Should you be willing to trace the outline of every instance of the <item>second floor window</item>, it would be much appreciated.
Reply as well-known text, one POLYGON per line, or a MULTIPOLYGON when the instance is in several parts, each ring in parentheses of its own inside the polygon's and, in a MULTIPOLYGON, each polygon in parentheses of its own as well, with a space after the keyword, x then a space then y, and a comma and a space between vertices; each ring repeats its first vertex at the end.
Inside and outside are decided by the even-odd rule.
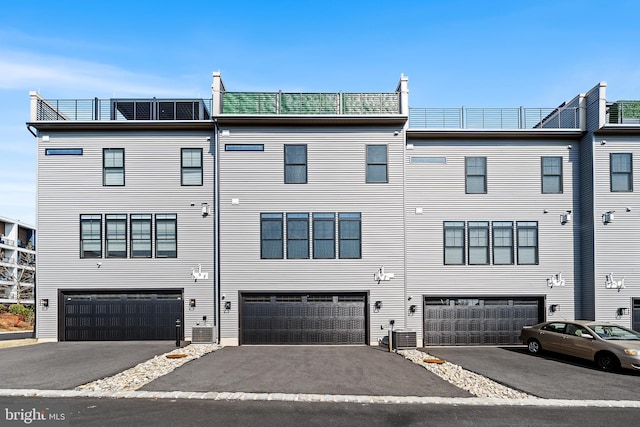
POLYGON ((305 259, 309 258, 309 213, 288 213, 286 217, 287 219, 287 258, 292 259, 305 259))
POLYGON ((130 254, 131 258, 151 258, 152 254, 152 234, 151 230, 152 224, 152 218, 151 214, 130 214, 130 235, 131 245, 130 254))
POLYGON ((203 185, 203 150, 200 148, 183 148, 181 151, 181 185, 186 186, 199 186, 203 185))
POLYGON ((485 265, 489 264, 489 223, 486 221, 475 221, 468 223, 468 261, 470 265, 485 265))
POLYGON ((513 265, 513 260, 514 249, 513 246, 513 221, 497 221, 492 223, 493 229, 493 263, 496 265, 513 265))
POLYGON ((127 254, 127 214, 107 214, 106 217, 106 234, 105 232, 106 246, 105 250, 107 258, 126 258, 127 254))
POLYGON ((261 213, 261 259, 283 259, 283 215, 280 213, 261 213))
POLYGON ((446 221, 444 224, 444 265, 465 265, 465 240, 464 236, 465 230, 465 224, 461 221, 446 221))
POLYGON ((534 265, 538 264, 538 226, 537 222, 519 222, 516 223, 517 232, 518 258, 518 264, 525 265, 534 265))
POLYGON ((307 183, 307 145, 284 145, 285 177, 285 183, 289 184, 294 183, 307 183))
POLYGON ((102 258, 102 233, 101 226, 102 216, 98 214, 99 215, 80 215, 80 258, 102 258))
POLYGON ((105 148, 103 151, 103 186, 121 186, 125 185, 124 148, 105 148))
POLYGON ((177 218, 176 214, 156 214, 156 258, 177 258, 177 218))
POLYGON ((487 193, 487 172, 486 157, 467 157, 465 160, 465 186, 467 194, 480 194, 487 193))
POLYGON ((633 187, 632 158, 632 153, 610 153, 610 186, 611 192, 633 192, 633 187))
POLYGON ((335 213, 313 213, 313 258, 318 259, 335 259, 335 213))
POLYGON ((338 213, 339 227, 339 258, 344 259, 357 259, 361 258, 361 213, 338 213))

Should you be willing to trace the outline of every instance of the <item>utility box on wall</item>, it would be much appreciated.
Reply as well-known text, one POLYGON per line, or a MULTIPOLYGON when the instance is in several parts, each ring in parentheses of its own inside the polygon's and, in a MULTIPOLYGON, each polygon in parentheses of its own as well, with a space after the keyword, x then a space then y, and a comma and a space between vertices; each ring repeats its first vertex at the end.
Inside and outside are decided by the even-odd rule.
POLYGON ((392 348, 395 350, 412 349, 416 349, 417 346, 416 333, 415 331, 405 330, 396 330, 392 332, 392 348))

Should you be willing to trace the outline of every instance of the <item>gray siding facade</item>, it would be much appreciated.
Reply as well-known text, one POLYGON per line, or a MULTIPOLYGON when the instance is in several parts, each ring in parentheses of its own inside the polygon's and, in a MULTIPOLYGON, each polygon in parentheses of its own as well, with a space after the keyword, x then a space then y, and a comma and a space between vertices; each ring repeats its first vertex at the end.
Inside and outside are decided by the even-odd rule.
POLYGON ((640 137, 635 135, 622 135, 614 130, 607 132, 606 127, 594 137, 595 141, 593 146, 595 169, 594 177, 595 185, 594 219, 595 249, 594 285, 595 305, 595 319, 605 321, 612 321, 631 328, 632 324, 633 298, 640 298, 640 270, 637 265, 640 254, 640 198, 637 193, 640 189, 640 177, 637 166, 640 162, 640 137), (630 153, 633 161, 633 191, 623 192, 611 192, 610 165, 610 157, 612 153, 630 153), (624 288, 620 289, 612 288, 607 290, 605 283, 607 274, 612 274, 615 281, 624 280, 624 288), (605 212, 613 212, 614 218, 609 224, 604 222, 602 216, 605 212), (624 308, 628 310, 626 314, 618 314, 618 308, 624 308))
MULTIPOLYGON (((453 300, 439 312, 449 315, 461 299, 504 306, 513 320, 516 299, 529 310, 526 318, 610 320, 629 326, 640 326, 640 272, 635 266, 639 253, 640 127, 636 124, 606 124, 605 82, 559 106, 534 128, 410 128, 406 77, 402 76, 397 91, 388 95, 398 103, 390 111, 375 109, 370 95, 357 114, 350 110, 323 111, 302 102, 325 97, 297 94, 299 110, 266 110, 254 102, 261 94, 234 94, 243 109, 225 114, 222 94, 226 92, 219 73, 214 73, 212 115, 196 119, 138 120, 125 109, 105 122, 77 121, 59 113, 56 106, 32 93, 32 122, 29 126, 37 129, 38 278, 36 299, 48 299, 49 306, 38 305, 37 337, 46 340, 61 340, 63 292, 129 292, 178 291, 182 294, 184 338, 206 318, 223 346, 243 344, 243 296, 251 295, 267 306, 278 301, 275 295, 330 295, 337 300, 315 299, 331 309, 339 305, 337 296, 365 296, 364 326, 351 327, 366 332, 365 344, 376 345, 391 329, 415 331, 419 346, 427 335, 427 301, 437 307, 437 298, 453 300), (128 232, 126 258, 105 258, 106 215, 125 214, 128 228, 132 214, 176 214, 177 257, 131 258, 131 240, 128 232), (334 214, 334 257, 314 257, 314 214, 334 214), (98 215, 102 225, 100 240, 103 253, 99 258, 82 258, 80 215, 98 215), (282 258, 263 257, 262 214, 282 215, 282 258), (340 214, 359 214, 359 257, 340 256, 340 214), (633 167, 631 191, 611 191, 610 155, 630 153, 633 167), (307 238, 298 239, 308 246, 308 256, 289 256, 287 214, 307 214, 307 238), (103 184, 103 149, 124 149, 124 185, 111 186, 103 184), (182 185, 182 148, 202 149, 202 185, 182 185), (445 222, 462 223, 464 261, 458 264, 445 262, 445 222), (494 261, 494 222, 511 224, 513 262, 494 261), (470 263, 470 228, 487 223, 487 262, 470 263), (535 224, 535 262, 519 262, 519 223, 535 224), (469 192, 466 174, 468 158, 485 158, 486 191, 469 192), (303 164, 305 179, 300 183, 286 183, 286 146, 304 146, 304 161, 294 161, 297 172, 303 164), (561 168, 561 191, 543 191, 543 158, 552 158, 561 168), (368 161, 368 146, 385 147, 386 160, 368 161), (605 288, 606 276, 625 281, 624 288, 605 288), (367 169, 384 171, 386 178, 367 182, 367 169), (73 149, 65 155, 47 155, 46 149, 73 149), (378 281, 374 275, 382 269, 393 278, 378 281), (196 279, 191 273, 199 268, 209 277, 196 279), (612 212, 615 219, 605 224, 601 215, 612 212), (638 304, 637 324, 633 324, 634 299, 638 304)), ((285 309, 266 321, 287 323, 285 309)), ((457 332, 443 329, 455 324, 446 318, 435 333, 457 332)), ((482 334, 487 323, 469 333, 482 334)), ((469 303, 465 315, 478 308, 469 303)))
MULTIPOLYGON (((38 299, 49 299, 49 308, 38 308, 37 337, 41 339, 59 339, 59 290, 153 290, 174 289, 183 290, 185 337, 191 336, 191 328, 205 316, 212 322, 214 313, 213 288, 214 271, 213 242, 213 216, 202 217, 201 203, 213 204, 213 148, 208 139, 212 132, 171 132, 167 131, 123 132, 52 131, 41 134, 38 139, 38 188, 37 192, 38 222, 45 232, 38 236, 38 299), (105 214, 141 214, 177 214, 177 258, 104 258, 105 214), (80 258, 80 217, 84 214, 101 214, 103 258, 80 258), (125 148, 125 186, 103 186, 103 148, 125 148), (203 148, 203 186, 181 186, 181 148, 203 148), (82 155, 45 155, 46 148, 82 148, 82 155), (195 282, 189 273, 200 264, 203 272, 209 272, 209 279, 195 282), (189 307, 188 300, 196 298, 196 308, 189 307)), ((127 254, 131 243, 127 237, 127 254)))
POLYGON ((219 141, 220 179, 219 201, 220 243, 220 292, 231 305, 231 309, 221 312, 221 343, 238 344, 239 318, 239 296, 241 292, 366 292, 368 296, 370 333, 369 342, 374 345, 385 332, 392 318, 402 327, 404 303, 403 160, 403 136, 396 126, 227 126, 222 123, 219 141), (362 257, 358 259, 301 259, 260 259, 260 213, 336 213, 342 212, 361 213, 362 257), (284 144, 307 144, 307 184, 284 184, 284 144), (366 148, 367 144, 386 145, 388 152, 388 183, 366 183, 366 148), (264 144, 264 151, 225 151, 225 144, 264 144), (374 273, 382 266, 396 278, 378 283, 373 280, 374 273), (377 312, 372 307, 375 301, 383 301, 383 307, 377 312))
MULTIPOLYGON (((570 211, 575 214, 577 208, 576 195, 578 151, 567 148, 576 141, 562 138, 519 139, 515 137, 476 139, 414 138, 410 135, 407 142, 411 148, 405 152, 406 186, 407 295, 415 298, 421 296, 528 296, 545 297, 547 305, 559 304, 562 309, 554 314, 547 311, 547 315, 569 318, 574 316, 574 292, 576 272, 574 253, 577 231, 573 220, 565 224, 560 222, 560 215, 570 211), (443 221, 489 221, 513 221, 532 221, 538 224, 538 265, 518 265, 516 253, 513 265, 470 265, 444 265, 443 221), (487 194, 465 194, 465 157, 486 157, 487 179, 487 194), (541 190, 541 160, 542 156, 561 157, 563 190, 560 194, 543 194, 541 190), (545 279, 561 272, 566 286, 549 288, 545 279), (416 157, 441 158, 439 162, 411 162, 416 157)), ((418 311, 408 319, 410 328, 421 331, 422 313, 418 311)), ((513 243, 517 246, 516 232, 513 243)))

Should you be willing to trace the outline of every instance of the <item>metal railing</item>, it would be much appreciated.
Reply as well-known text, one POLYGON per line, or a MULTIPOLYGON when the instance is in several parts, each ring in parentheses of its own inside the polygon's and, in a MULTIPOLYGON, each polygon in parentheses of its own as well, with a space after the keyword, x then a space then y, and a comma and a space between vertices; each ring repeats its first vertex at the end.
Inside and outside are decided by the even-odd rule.
POLYGON ((580 127, 579 118, 579 110, 575 108, 526 108, 522 107, 516 108, 462 108, 409 108, 409 127, 416 129, 521 129, 550 128, 575 129, 580 127))
POLYGON ((212 99, 127 99, 123 98, 113 99, 95 99, 58 99, 50 100, 38 99, 36 106, 36 121, 102 121, 151 120, 210 120, 212 108, 212 99))
POLYGON ((400 93, 296 93, 274 92, 223 92, 222 97, 222 114, 241 114, 312 115, 357 115, 380 114, 400 114, 400 93))
POLYGON ((607 122, 613 124, 640 124, 640 101, 617 101, 609 106, 607 117, 607 122))

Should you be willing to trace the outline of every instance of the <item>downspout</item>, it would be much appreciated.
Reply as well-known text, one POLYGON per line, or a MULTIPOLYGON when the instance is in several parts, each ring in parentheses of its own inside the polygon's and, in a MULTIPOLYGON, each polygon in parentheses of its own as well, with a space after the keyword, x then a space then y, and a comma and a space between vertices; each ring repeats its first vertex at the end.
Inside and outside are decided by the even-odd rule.
POLYGON ((217 330, 216 335, 216 341, 219 345, 221 332, 220 321, 220 262, 220 252, 219 248, 220 242, 219 232, 220 220, 219 184, 219 159, 218 126, 217 119, 213 118, 213 127, 214 133, 213 138, 215 158, 214 161, 214 204, 215 208, 214 231, 214 267, 215 271, 214 284, 214 302, 215 306, 214 317, 215 326, 217 330))

